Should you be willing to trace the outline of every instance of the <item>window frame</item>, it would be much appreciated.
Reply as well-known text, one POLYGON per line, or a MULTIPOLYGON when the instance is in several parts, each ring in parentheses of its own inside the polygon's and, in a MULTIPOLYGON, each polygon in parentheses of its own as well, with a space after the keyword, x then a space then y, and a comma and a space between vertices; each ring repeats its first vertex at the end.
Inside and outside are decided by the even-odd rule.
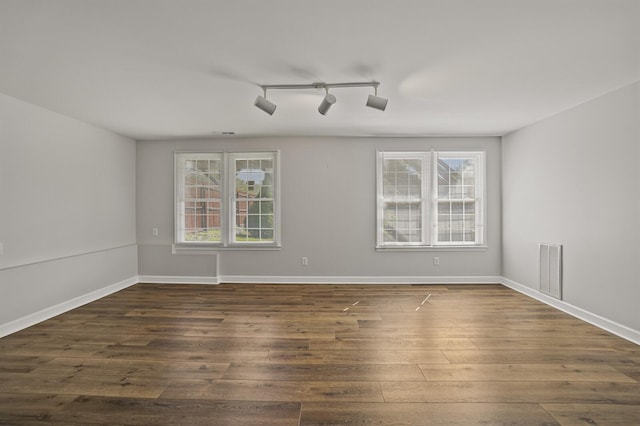
POLYGON ((404 151, 398 150, 376 150, 376 250, 465 250, 486 249, 486 151, 482 150, 425 150, 421 151, 411 150, 404 151), (422 243, 396 241, 384 242, 384 208, 389 199, 384 197, 384 159, 416 159, 420 158, 423 166, 422 175, 422 243), (438 162, 439 158, 452 159, 473 159, 476 165, 475 178, 475 241, 463 242, 438 242, 438 162))
MULTIPOLYGON (((377 247, 421 247, 425 246, 425 242, 430 240, 430 227, 426 225, 425 217, 430 207, 430 203, 428 197, 428 189, 431 177, 429 173, 425 174, 425 170, 430 170, 430 152, 410 151, 378 151, 377 168, 377 247), (427 180, 426 184, 423 182, 421 186, 421 194, 418 201, 412 201, 420 203, 421 217, 421 242, 384 242, 384 206, 385 202, 393 202, 398 203, 403 201, 402 197, 392 198, 388 201, 384 197, 384 159, 394 160, 398 159, 417 160, 421 161, 421 170, 422 178, 427 180)), ((409 196, 405 202, 412 202, 409 196)))
POLYGON ((266 151, 242 151, 188 152, 178 151, 174 152, 174 247, 195 247, 219 249, 277 249, 281 248, 280 167, 280 150, 268 150, 266 151), (235 158, 259 157, 263 159, 268 156, 273 162, 273 241, 235 241, 235 234, 235 191, 236 187, 235 174, 235 158), (186 241, 185 236, 185 174, 184 161, 192 159, 214 159, 221 159, 221 169, 220 226, 220 241, 186 241))
POLYGON ((262 151, 258 152, 252 151, 250 152, 231 152, 227 153, 227 161, 226 166, 228 175, 226 181, 228 184, 228 226, 227 230, 228 234, 227 241, 229 246, 245 247, 246 246, 279 246, 280 213, 279 204, 279 193, 278 186, 280 180, 278 174, 279 166, 278 155, 278 151, 262 151), (273 182, 272 186, 273 190, 273 196, 271 197, 273 204, 273 241, 266 241, 262 242, 258 241, 237 241, 236 225, 235 220, 237 209, 236 186, 236 159, 257 160, 263 160, 268 159, 273 161, 273 170, 272 174, 273 182))
MULTIPOLYGON (((433 187, 432 191, 433 197, 433 238, 434 246, 443 247, 449 246, 454 247, 467 247, 480 246, 484 244, 485 212, 486 184, 485 186, 485 151, 434 151, 433 164, 433 187), (439 233, 438 225, 439 205, 440 198, 437 178, 438 168, 438 159, 454 159, 466 160, 471 159, 475 161, 475 189, 473 198, 460 198, 459 202, 474 202, 474 226, 475 240, 467 242, 463 241, 438 241, 439 233)), ((449 200, 455 200, 455 198, 449 198, 449 200)))

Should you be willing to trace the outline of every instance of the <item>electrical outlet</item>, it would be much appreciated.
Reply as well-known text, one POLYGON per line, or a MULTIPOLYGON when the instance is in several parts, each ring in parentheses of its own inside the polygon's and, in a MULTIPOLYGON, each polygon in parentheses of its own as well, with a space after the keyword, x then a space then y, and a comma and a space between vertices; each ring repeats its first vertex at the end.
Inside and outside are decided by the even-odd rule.
POLYGON ((152 230, 152 235, 154 236, 158 236, 158 233, 159 231, 157 227, 154 227, 152 230))
POLYGON ((440 264, 439 257, 434 257, 433 259, 433 263, 434 265, 438 265, 440 264))
POLYGON ((309 263, 307 262, 309 261, 308 257, 302 257, 301 260, 302 265, 304 266, 308 266, 309 263))

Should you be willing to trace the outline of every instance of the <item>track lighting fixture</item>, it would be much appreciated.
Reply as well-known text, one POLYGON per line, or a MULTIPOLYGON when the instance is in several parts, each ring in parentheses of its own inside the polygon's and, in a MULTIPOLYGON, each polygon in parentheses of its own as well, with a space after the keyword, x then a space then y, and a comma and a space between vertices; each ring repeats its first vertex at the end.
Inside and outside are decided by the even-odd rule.
POLYGON ((380 97, 377 96, 377 86, 378 85, 374 86, 375 91, 375 95, 369 95, 367 101, 366 106, 369 107, 383 111, 385 110, 387 105, 388 99, 380 97))
POLYGON ((263 87, 264 92, 264 96, 258 96, 253 104, 257 107, 268 114, 272 116, 275 111, 277 106, 273 103, 266 99, 266 96, 267 88, 263 87))
POLYGON ((323 115, 327 115, 326 114, 332 105, 336 103, 336 97, 328 92, 328 89, 324 88, 326 89, 326 95, 324 99, 322 101, 318 108, 318 112, 323 115))
POLYGON ((260 85, 264 92, 264 96, 258 96, 255 101, 254 105, 265 112, 272 116, 276 109, 275 104, 266 99, 266 93, 268 89, 325 89, 325 96, 318 108, 320 114, 325 115, 331 107, 337 100, 335 96, 329 93, 329 88, 373 87, 375 90, 375 94, 368 97, 366 106, 383 111, 386 109, 388 99, 377 96, 377 89, 380 83, 376 81, 370 82, 334 83, 328 83, 318 82, 310 84, 294 84, 272 85, 260 85))

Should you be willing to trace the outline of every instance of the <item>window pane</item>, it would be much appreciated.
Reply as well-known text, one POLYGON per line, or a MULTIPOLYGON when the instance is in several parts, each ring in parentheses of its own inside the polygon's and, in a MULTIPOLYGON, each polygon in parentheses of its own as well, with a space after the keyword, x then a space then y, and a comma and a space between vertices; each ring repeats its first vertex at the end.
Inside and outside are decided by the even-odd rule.
POLYGON ((438 214, 441 215, 448 215, 450 214, 451 204, 450 202, 442 201, 438 203, 438 214))
POLYGON ((417 159, 386 159, 383 163, 383 196, 386 198, 392 197, 413 198, 413 199, 422 197, 422 180, 421 175, 422 171, 421 160, 417 159))
POLYGON ((383 240, 386 242, 422 242, 422 211, 420 203, 385 203, 383 213, 383 240))
POLYGON ((208 160, 197 160, 196 163, 196 168, 198 173, 207 173, 209 170, 209 164, 208 160))
POLYGON ((461 188, 463 188, 462 192, 462 196, 467 199, 474 198, 475 198, 475 190, 476 190, 475 186, 471 185, 465 185, 461 188))
POLYGON ((476 170, 468 169, 463 172, 463 178, 466 185, 475 185, 475 171, 476 170))
POLYGON ((475 202, 465 202, 464 205, 464 209, 465 213, 472 214, 475 212, 475 202))

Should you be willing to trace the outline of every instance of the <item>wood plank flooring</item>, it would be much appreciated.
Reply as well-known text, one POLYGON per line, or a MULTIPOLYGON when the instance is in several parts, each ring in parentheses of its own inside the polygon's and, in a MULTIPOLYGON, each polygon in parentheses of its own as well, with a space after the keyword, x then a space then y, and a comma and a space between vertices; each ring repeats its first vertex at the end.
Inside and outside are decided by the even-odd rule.
POLYGON ((522 425, 640 425, 640 347, 499 285, 420 285, 224 285, 216 286, 139 284, 0 340, 0 425, 362 425, 475 425, 517 424, 522 425))

